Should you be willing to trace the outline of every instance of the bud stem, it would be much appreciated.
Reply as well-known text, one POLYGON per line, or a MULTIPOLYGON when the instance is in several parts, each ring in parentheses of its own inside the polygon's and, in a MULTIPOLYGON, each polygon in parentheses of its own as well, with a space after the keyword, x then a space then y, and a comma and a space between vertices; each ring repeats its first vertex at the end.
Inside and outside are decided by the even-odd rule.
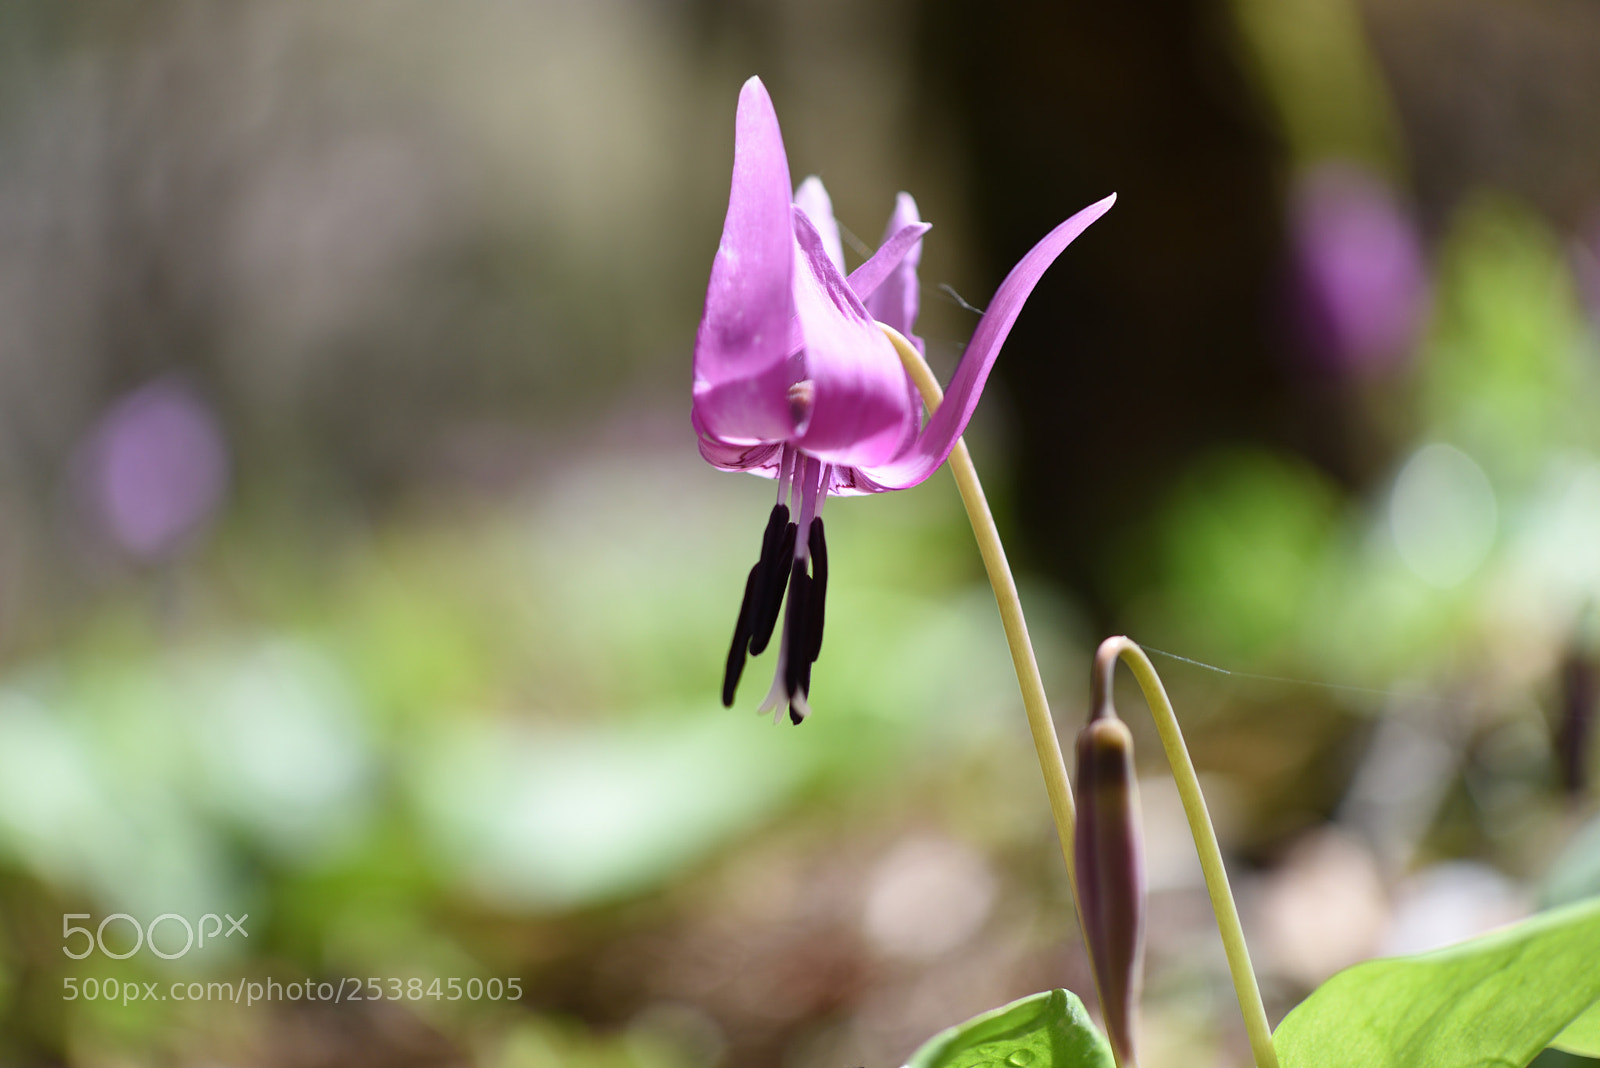
MULTIPOLYGON (((1118 657, 1127 662, 1144 693, 1169 760, 1200 859, 1257 1068, 1280 1068, 1217 840, 1177 719, 1158 675, 1142 648, 1124 636, 1102 642, 1095 661, 1091 716, 1097 716, 1110 697, 1112 677, 1118 657)), ((1015 584, 999 535, 964 440, 958 440, 948 462, 968 514, 999 608, 1070 881, 1082 931, 1084 920, 1078 888, 1074 846, 1076 814, 1068 776, 1015 584)), ((922 357, 900 333, 880 323, 931 413, 943 400, 943 391, 922 357)))
POLYGON ((1122 636, 1105 639, 1097 651, 1092 679, 1092 716, 1110 699, 1112 678, 1118 658, 1128 664, 1144 694, 1172 770, 1199 857, 1257 1068, 1278 1068, 1279 1063, 1213 825, 1178 722, 1163 685, 1148 656, 1134 641, 1122 636))
MULTIPOLYGON (((1086 949, 1090 944, 1078 879, 1075 844, 1076 812, 1068 774, 1029 634, 1016 585, 996 526, 964 439, 959 438, 947 461, 965 506, 999 609, 1067 871, 1079 928, 1086 949)), ((920 354, 898 331, 879 323, 896 350, 931 414, 943 400, 943 390, 920 354)), ((1111 1045, 1117 1068, 1138 1068, 1124 1063, 1119 1045, 1111 1045)), ((1091 969, 1103 1006, 1106 994, 1098 989, 1100 978, 1097 969, 1091 969)))

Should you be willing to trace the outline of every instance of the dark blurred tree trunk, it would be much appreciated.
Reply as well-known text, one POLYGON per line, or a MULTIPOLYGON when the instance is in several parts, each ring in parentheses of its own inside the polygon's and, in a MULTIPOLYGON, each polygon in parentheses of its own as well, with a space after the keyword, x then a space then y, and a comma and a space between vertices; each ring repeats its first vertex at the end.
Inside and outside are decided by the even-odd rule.
POLYGON ((1080 592, 1103 624, 1116 617, 1115 548, 1154 504, 1190 455, 1210 443, 1274 438, 1286 376, 1270 341, 1267 315, 1280 247, 1282 150, 1239 67, 1226 6, 1197 0, 1122 5, 1028 1, 990 5, 968 0, 928 0, 920 12, 919 75, 941 123, 957 122, 970 156, 974 220, 994 282, 1031 243, 1071 212, 1115 190, 1119 204, 1052 268, 1019 323, 996 370, 1015 408, 1016 514, 1025 531, 1019 547, 1030 564, 1080 592))

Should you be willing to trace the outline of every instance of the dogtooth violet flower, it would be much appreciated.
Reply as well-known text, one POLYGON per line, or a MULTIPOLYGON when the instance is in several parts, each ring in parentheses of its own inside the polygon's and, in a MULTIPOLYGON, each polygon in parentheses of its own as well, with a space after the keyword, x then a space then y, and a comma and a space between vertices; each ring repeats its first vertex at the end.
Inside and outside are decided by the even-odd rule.
POLYGON ((692 417, 702 455, 717 468, 776 478, 778 497, 764 532, 758 561, 748 576, 724 678, 722 701, 730 707, 748 655, 758 655, 778 634, 779 652, 774 681, 761 711, 787 712, 796 725, 809 714, 810 671, 821 650, 828 559, 820 513, 825 496, 866 494, 908 488, 924 481, 945 461, 969 422, 1000 347, 1039 278, 1065 247, 1114 203, 1114 195, 1084 209, 1046 235, 1009 273, 983 315, 938 409, 922 424, 920 397, 879 322, 910 336, 918 308, 917 268, 921 237, 927 230, 910 195, 900 194, 882 247, 855 271, 845 274, 838 226, 821 180, 809 178, 792 194, 786 154, 773 105, 763 84, 753 76, 742 88, 738 106, 730 201, 695 342, 692 417), (775 630, 787 591, 783 628, 775 630))

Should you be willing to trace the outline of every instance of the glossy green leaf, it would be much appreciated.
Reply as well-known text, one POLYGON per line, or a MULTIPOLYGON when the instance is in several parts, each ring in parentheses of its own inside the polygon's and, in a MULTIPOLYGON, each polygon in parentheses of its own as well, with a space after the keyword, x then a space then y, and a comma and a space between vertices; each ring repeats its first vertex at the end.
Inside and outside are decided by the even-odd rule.
POLYGON ((1597 1001, 1585 1012, 1565 1028, 1550 1044, 1565 1051, 1593 1058, 1600 1058, 1600 1001, 1597 1001))
POLYGON ((1283 1020, 1275 1039, 1283 1068, 1379 1068, 1424 1065, 1434 1068, 1471 1068, 1526 1065, 1600 996, 1600 900, 1592 900, 1538 915, 1513 926, 1449 948, 1412 957, 1375 960, 1348 969, 1331 978, 1283 1020))
POLYGON ((935 1035, 912 1056, 906 1068, 1113 1068, 1114 1063, 1109 1044, 1091 1022, 1080 1000, 1072 993, 1059 989, 1032 995, 980 1015, 935 1035))

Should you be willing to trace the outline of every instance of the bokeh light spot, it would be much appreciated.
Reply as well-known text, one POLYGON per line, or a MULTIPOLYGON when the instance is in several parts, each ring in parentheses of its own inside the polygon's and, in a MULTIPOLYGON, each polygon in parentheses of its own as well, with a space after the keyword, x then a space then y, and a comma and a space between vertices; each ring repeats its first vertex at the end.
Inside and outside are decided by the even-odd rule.
POLYGON ((1475 573, 1489 554, 1496 536, 1498 512, 1494 491, 1482 469, 1468 455, 1446 444, 1429 444, 1412 455, 1399 474, 1390 499, 1389 522, 1396 547, 1407 566, 1426 583, 1445 590, 1459 585, 1475 573))

